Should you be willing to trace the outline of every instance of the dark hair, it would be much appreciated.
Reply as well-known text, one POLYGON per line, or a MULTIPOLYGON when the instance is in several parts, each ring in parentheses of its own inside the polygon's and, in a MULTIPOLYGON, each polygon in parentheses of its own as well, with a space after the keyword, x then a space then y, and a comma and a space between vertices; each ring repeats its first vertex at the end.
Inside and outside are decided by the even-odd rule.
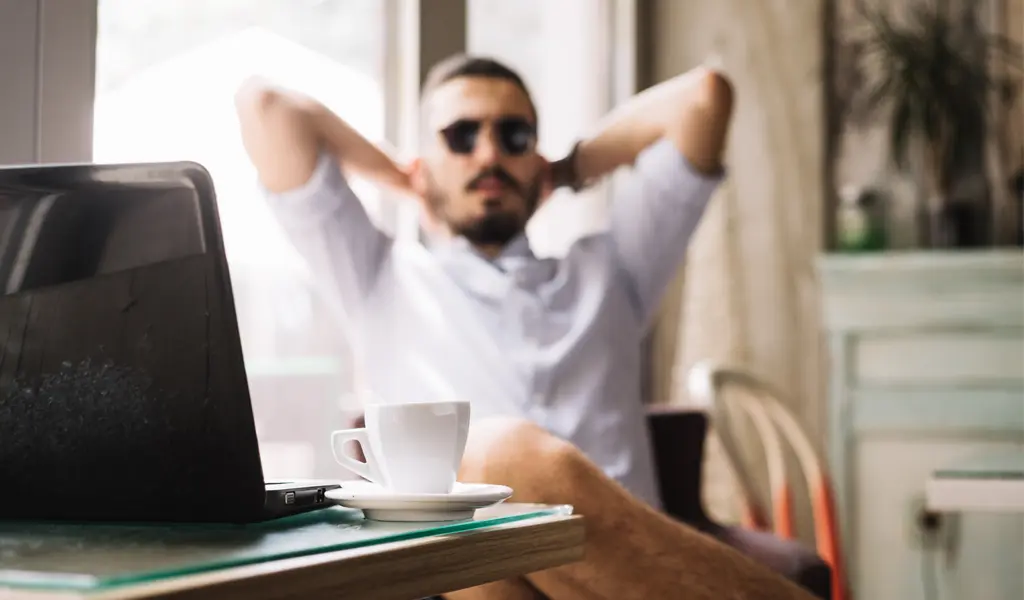
POLYGON ((425 127, 426 119, 426 108, 429 98, 437 88, 448 82, 461 77, 471 77, 490 78, 504 80, 511 82, 523 92, 529 103, 535 122, 537 118, 537 112, 531 95, 522 77, 513 69, 494 59, 486 57, 457 54, 444 59, 433 66, 428 73, 421 89, 421 119, 425 127))

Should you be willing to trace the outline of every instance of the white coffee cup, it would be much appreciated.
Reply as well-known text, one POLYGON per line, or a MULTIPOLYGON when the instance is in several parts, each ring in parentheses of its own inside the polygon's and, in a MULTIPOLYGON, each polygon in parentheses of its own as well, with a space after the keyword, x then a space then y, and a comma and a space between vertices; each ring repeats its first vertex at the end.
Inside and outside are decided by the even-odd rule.
POLYGON ((334 431, 331 437, 332 449, 337 462, 354 473, 393 492, 400 493, 429 493, 446 494, 452 491, 467 441, 470 419, 470 403, 462 401, 431 402, 395 404, 383 403, 366 405, 364 417, 365 428, 334 431), (361 447, 365 463, 343 453, 345 442, 356 441, 361 447))

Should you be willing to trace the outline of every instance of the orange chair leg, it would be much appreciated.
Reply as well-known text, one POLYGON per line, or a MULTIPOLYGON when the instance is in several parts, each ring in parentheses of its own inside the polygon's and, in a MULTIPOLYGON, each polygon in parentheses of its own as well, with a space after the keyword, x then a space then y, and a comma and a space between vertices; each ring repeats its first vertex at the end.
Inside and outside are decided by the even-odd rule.
POLYGON ((775 492, 774 527, 775 534, 784 539, 793 539, 794 535, 794 529, 792 513, 792 494, 789 486, 783 486, 775 492))
POLYGON ((834 503, 828 482, 824 481, 813 495, 814 509, 815 514, 823 515, 824 519, 815 519, 815 537, 817 541, 817 550, 822 559, 828 563, 832 570, 832 578, 833 600, 846 600, 850 598, 841 552, 841 547, 834 503))

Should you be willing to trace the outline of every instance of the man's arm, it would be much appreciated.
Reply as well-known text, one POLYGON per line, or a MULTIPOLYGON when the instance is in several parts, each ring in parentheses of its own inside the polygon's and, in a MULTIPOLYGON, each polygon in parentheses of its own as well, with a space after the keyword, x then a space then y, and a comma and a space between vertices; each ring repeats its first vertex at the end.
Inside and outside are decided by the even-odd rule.
POLYGON ((308 262, 316 280, 339 299, 345 312, 350 312, 357 307, 373 283, 392 241, 374 226, 364 208, 349 186, 342 171, 359 174, 376 183, 401 191, 409 188, 409 177, 384 153, 320 103, 306 97, 253 80, 244 84, 235 98, 243 143, 256 169, 270 206, 292 242, 308 262))
POLYGON ((594 181, 622 166, 633 165, 634 171, 627 184, 613 203, 611 229, 617 255, 632 287, 640 315, 646 322, 683 259, 686 248, 707 203, 722 177, 722 163, 733 106, 732 86, 724 76, 711 70, 699 68, 646 90, 608 115, 598 126, 597 133, 583 140, 576 149, 573 165, 578 183, 594 181))
POLYGON ((581 183, 599 179, 620 167, 634 164, 640 153, 659 140, 668 139, 696 170, 705 175, 716 175, 720 170, 733 103, 733 88, 724 76, 710 69, 698 68, 645 90, 614 110, 597 124, 594 133, 581 142, 577 151, 574 168, 581 183))
POLYGON ((243 84, 236 96, 236 105, 241 127, 243 144, 259 174, 262 185, 272 193, 281 193, 297 188, 309 180, 321 151, 329 151, 347 172, 356 174, 378 184, 403 192, 411 190, 409 176, 394 160, 377 145, 369 141, 322 104, 313 99, 292 91, 276 87, 259 79, 252 79, 243 84))

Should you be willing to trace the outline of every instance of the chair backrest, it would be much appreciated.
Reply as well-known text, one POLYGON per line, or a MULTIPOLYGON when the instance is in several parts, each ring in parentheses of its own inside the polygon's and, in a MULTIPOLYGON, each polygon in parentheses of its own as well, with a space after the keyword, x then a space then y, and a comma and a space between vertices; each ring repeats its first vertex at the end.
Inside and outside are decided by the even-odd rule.
MULTIPOLYGON (((776 534, 786 539, 791 539, 794 535, 791 510, 792 499, 786 471, 785 450, 783 440, 773 422, 768 410, 762 404, 754 402, 740 402, 738 406, 753 426, 754 432, 758 436, 763 453, 770 493, 771 515, 771 523, 776 534)), ((768 526, 767 511, 752 492, 747 491, 747 502, 751 505, 750 509, 752 526, 763 528, 768 526)), ((738 454, 737 442, 729 427, 722 434, 723 444, 731 455, 738 454)), ((745 461, 732 460, 739 471, 746 473, 745 461)), ((745 476, 750 479, 749 472, 745 476)), ((749 488, 751 484, 743 486, 749 488)))
MULTIPOLYGON (((730 468, 735 476, 732 483, 741 506, 741 525, 749 529, 766 530, 771 527, 772 521, 769 512, 756 491, 756 479, 747 462, 738 459, 742 454, 740 445, 730 429, 720 430, 716 427, 715 432, 718 440, 724 451, 730 468)), ((716 401, 720 395, 713 378, 704 372, 704 365, 698 364, 688 374, 686 383, 688 395, 688 405, 695 410, 700 410, 710 416, 718 411, 725 412, 725 408, 721 403, 716 401)), ((744 406, 743 411, 755 426, 755 433, 761 438, 762 446, 765 450, 765 458, 769 471, 769 483, 778 479, 776 475, 782 456, 782 445, 773 427, 765 425, 763 416, 755 408, 744 406)))
POLYGON ((818 553, 832 567, 834 600, 840 600, 846 596, 845 574, 842 567, 841 549, 831 484, 820 457, 796 419, 780 400, 783 396, 768 383, 742 368, 704 363, 695 366, 688 376, 688 390, 692 400, 707 407, 727 454, 742 478, 746 477, 748 486, 752 485, 733 430, 731 419, 737 413, 743 413, 753 425, 762 447, 770 485, 773 523, 776 534, 786 538, 793 535, 790 482, 787 476, 781 441, 783 439, 795 456, 809 493, 815 532, 815 542, 818 553), (746 393, 732 395, 723 393, 729 387, 739 388, 746 393))
POLYGON ((666 513, 699 529, 705 529, 711 522, 704 509, 701 496, 704 447, 708 426, 707 415, 701 410, 689 410, 666 406, 653 406, 648 409, 648 422, 656 464, 662 504, 666 513))

